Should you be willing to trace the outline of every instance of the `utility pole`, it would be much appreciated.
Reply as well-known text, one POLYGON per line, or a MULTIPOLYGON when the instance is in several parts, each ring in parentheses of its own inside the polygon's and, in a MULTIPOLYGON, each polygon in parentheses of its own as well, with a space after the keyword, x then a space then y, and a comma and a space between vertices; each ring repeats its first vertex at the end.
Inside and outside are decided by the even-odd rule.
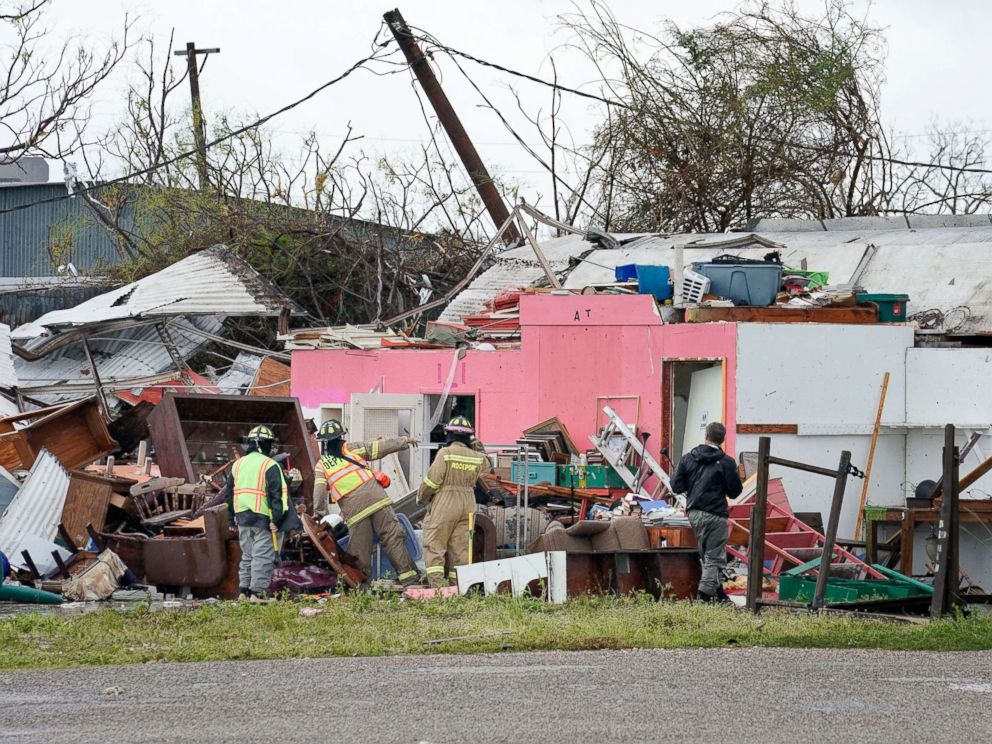
POLYGON ((187 60, 191 96, 193 129, 194 139, 197 151, 197 166, 199 187, 202 191, 210 185, 207 168, 205 128, 202 112, 198 76, 198 68, 196 56, 220 52, 220 48, 202 49, 197 49, 194 42, 187 42, 185 50, 174 50, 174 56, 185 56, 187 60))
MULTIPOLYGON (((495 226, 499 229, 509 218, 509 212, 480 157, 399 10, 385 12, 384 17, 392 32, 468 173, 495 226)), ((513 244, 520 242, 520 235, 515 226, 511 223, 503 235, 505 242, 513 244)))

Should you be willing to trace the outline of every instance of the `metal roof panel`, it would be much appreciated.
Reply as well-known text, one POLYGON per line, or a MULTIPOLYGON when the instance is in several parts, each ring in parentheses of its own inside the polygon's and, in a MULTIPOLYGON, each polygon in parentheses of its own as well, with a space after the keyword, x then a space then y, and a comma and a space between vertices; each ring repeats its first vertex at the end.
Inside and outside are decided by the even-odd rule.
POLYGON ((47 450, 42 449, 22 486, 0 518, 0 550, 9 556, 18 554, 21 543, 26 536, 35 536, 51 541, 55 538, 68 490, 70 477, 57 458, 47 450))

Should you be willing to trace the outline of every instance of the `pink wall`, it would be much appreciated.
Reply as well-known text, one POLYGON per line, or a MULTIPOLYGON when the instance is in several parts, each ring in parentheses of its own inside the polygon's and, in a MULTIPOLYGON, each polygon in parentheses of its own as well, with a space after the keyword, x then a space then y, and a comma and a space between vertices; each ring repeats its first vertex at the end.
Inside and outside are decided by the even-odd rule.
MULTIPOLYGON (((484 442, 512 443, 524 428, 557 414, 581 447, 595 428, 597 396, 640 396, 638 422, 642 430, 649 431, 655 448, 660 447, 662 411, 662 360, 668 358, 725 358, 728 379, 726 400, 727 420, 734 421, 736 365, 736 326, 732 324, 663 325, 653 299, 646 296, 566 296, 540 295, 521 298, 522 347, 517 351, 467 351, 458 364, 452 393, 476 395, 479 436, 484 442)), ((342 350, 294 351, 292 357, 292 390, 304 407, 315 408, 324 403, 348 403, 351 393, 366 393, 381 384, 380 392, 429 394, 442 392, 454 352, 446 350, 391 350, 372 351, 342 350)), ((615 407, 626 418, 633 409, 630 403, 616 402, 615 407)), ((734 452, 733 427, 728 426, 728 451, 734 452)))

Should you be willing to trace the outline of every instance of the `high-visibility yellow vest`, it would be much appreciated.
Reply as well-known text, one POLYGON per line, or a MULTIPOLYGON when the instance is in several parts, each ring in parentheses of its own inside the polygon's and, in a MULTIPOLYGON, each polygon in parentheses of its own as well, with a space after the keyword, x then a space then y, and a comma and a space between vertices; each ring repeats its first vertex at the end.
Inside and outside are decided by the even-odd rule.
MULTIPOLYGON (((329 497, 336 503, 353 491, 373 479, 373 474, 368 468, 361 465, 357 465, 342 458, 326 455, 321 458, 321 463, 327 483, 329 497)), ((344 448, 343 453, 357 462, 361 462, 362 458, 344 448)))
POLYGON ((277 462, 257 451, 240 458, 232 465, 232 475, 234 483, 234 492, 233 497, 235 513, 250 511, 271 518, 271 509, 268 503, 265 486, 266 474, 271 467, 279 468, 284 513, 288 513, 289 507, 288 485, 277 462))

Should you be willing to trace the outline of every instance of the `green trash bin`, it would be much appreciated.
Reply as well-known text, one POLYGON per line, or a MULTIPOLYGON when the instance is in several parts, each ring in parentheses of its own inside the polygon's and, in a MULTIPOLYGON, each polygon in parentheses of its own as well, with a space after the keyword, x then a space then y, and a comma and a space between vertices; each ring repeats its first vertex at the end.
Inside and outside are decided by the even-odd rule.
POLYGON ((880 294, 860 293, 855 296, 858 303, 872 303, 878 306, 879 312, 879 322, 886 323, 900 323, 906 321, 909 298, 908 294, 880 294))

